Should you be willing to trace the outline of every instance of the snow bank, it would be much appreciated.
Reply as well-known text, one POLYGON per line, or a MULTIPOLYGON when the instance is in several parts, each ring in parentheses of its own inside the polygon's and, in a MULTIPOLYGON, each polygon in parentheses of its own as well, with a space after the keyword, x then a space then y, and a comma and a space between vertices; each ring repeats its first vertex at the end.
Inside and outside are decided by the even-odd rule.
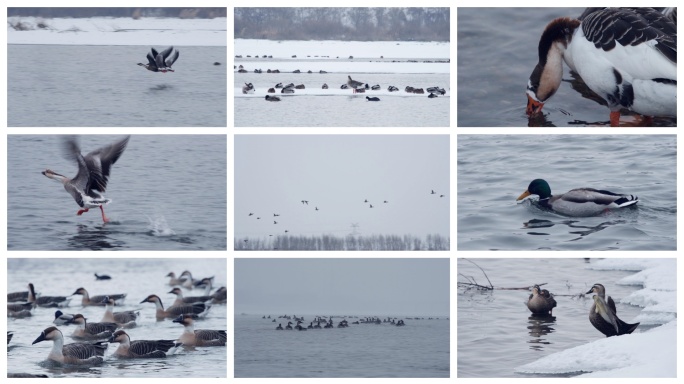
POLYGON ((242 39, 235 39, 234 43, 235 55, 240 55, 245 59, 247 55, 255 56, 271 55, 274 59, 290 59, 294 60, 309 59, 347 59, 352 55, 354 59, 367 58, 379 59, 382 55, 385 59, 423 59, 446 60, 450 58, 450 42, 371 42, 349 41, 285 41, 242 39), (297 58, 291 58, 294 54, 297 58))
MULTIPOLYGON (((319 74, 320 69, 329 73, 341 73, 345 74, 343 83, 346 83, 346 75, 357 73, 406 73, 410 74, 431 73, 444 73, 448 74, 450 72, 449 63, 401 62, 379 61, 349 61, 349 59, 308 61, 286 61, 270 59, 261 59, 261 61, 252 61, 236 60, 235 64, 243 65, 245 70, 252 72, 256 69, 261 69, 265 75, 272 75, 266 73, 268 69, 274 70, 279 69, 280 75, 307 76, 319 74), (297 74, 291 73, 298 68, 303 73, 297 74), (312 75, 307 73, 308 69, 312 71, 312 75)), ((233 71, 237 72, 238 68, 233 71)))
POLYGON ((521 373, 546 374, 560 374, 592 372, 579 377, 676 377, 677 357, 676 338, 676 319, 666 325, 641 333, 601 339, 587 344, 549 355, 532 363, 519 367, 515 371, 521 373))
POLYGON ((640 322, 644 325, 665 325, 643 332, 601 339, 573 348, 549 355, 532 363, 516 368, 515 372, 538 374, 574 374, 586 372, 582 377, 676 377, 676 349, 677 345, 676 316, 676 259, 605 259, 594 262, 587 268, 599 270, 626 270, 639 272, 621 279, 616 283, 623 285, 639 285, 643 287, 620 301, 645 308, 633 321, 640 322))
POLYGON ((9 17, 7 29, 8 44, 46 44, 69 45, 154 45, 161 46, 165 45, 184 46, 227 46, 227 18, 203 19, 152 18, 133 19, 129 18, 58 18, 46 19, 31 17, 9 17), (11 25, 21 22, 29 30, 15 30, 11 25), (48 26, 44 30, 37 27, 39 22, 48 26))

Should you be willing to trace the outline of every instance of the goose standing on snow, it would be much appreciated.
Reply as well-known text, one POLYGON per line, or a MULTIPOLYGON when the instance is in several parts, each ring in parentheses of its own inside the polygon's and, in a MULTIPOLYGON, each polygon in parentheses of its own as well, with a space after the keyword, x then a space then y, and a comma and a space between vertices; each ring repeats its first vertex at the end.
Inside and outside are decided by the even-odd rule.
POLYGON ((594 216, 603 212, 608 209, 613 209, 627 207, 638 203, 638 197, 633 195, 619 194, 604 190, 598 190, 591 188, 581 188, 573 189, 561 195, 551 195, 551 191, 550 187, 546 181, 542 179, 535 179, 529 185, 526 191, 517 198, 517 202, 531 195, 535 195, 539 196, 539 200, 538 204, 542 207, 568 216, 581 217, 594 216))
POLYGON ((96 344, 82 343, 73 343, 64 345, 64 341, 62 333, 55 327, 50 327, 45 329, 37 339, 33 341, 32 345, 36 344, 42 341, 53 340, 53 347, 51 351, 48 355, 48 360, 63 364, 73 364, 80 365, 99 364, 103 362, 104 353, 107 348, 108 344, 94 343, 96 344))
POLYGON ((126 148, 130 135, 125 138, 105 147, 97 149, 83 156, 77 142, 72 138, 64 142, 67 154, 71 159, 75 160, 78 166, 78 173, 72 179, 48 169, 41 173, 47 177, 61 182, 66 191, 70 193, 76 202, 82 209, 77 211, 78 217, 92 208, 100 207, 103 220, 106 224, 109 220, 105 215, 103 207, 111 201, 102 195, 106 189, 111 169, 126 148))
POLYGON ((526 111, 529 117, 540 113, 543 106, 560 87, 563 71, 563 61, 574 71, 578 73, 589 88, 606 101, 610 110, 610 126, 619 126, 620 109, 624 108, 645 116, 677 116, 676 82, 677 78, 677 27, 673 19, 652 8, 606 8, 585 12, 580 19, 558 18, 548 24, 541 37, 538 48, 539 60, 529 79, 526 92, 528 99, 526 111))

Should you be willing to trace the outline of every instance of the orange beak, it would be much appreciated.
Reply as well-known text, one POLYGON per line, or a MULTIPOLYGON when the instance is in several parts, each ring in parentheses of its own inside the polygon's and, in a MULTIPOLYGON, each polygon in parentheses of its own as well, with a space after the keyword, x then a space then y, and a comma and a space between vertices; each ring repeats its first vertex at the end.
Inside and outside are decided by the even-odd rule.
POLYGON ((526 191, 517 198, 516 201, 519 201, 525 198, 530 195, 530 192, 526 190, 526 191))
POLYGON ((544 104, 535 100, 529 95, 527 95, 528 101, 526 111, 527 115, 530 116, 535 115, 541 113, 542 108, 544 104))

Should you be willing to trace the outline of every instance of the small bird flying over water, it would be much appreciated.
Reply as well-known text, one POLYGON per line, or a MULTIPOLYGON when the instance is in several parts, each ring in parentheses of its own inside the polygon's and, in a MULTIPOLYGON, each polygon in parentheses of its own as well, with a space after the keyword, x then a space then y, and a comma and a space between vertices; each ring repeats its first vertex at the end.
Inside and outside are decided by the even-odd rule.
POLYGON ((126 148, 130 135, 108 146, 94 150, 83 157, 77 141, 73 138, 67 139, 64 144, 68 157, 76 161, 78 168, 78 174, 72 179, 48 169, 41 173, 47 177, 61 182, 66 191, 70 193, 78 205, 82 208, 77 211, 78 217, 91 208, 100 207, 103 222, 110 222, 103 211, 103 205, 107 204, 112 200, 105 198, 102 194, 106 190, 111 168, 126 148))

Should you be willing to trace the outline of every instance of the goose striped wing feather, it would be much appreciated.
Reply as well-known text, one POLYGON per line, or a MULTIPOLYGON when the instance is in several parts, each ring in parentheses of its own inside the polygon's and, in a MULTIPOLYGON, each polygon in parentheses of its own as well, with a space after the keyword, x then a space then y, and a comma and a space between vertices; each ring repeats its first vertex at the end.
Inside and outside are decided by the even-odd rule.
POLYGON ((227 336, 226 331, 210 330, 195 330, 195 336, 198 345, 214 345, 212 346, 224 345, 226 344, 227 336))
POLYGON ((161 358, 166 357, 166 353, 169 349, 173 347, 175 343, 173 340, 137 340, 130 343, 129 351, 133 354, 139 357, 161 358))
POLYGON ((621 46, 637 45, 651 41, 655 41, 654 48, 663 54, 668 60, 677 63, 676 33, 676 25, 671 19, 652 8, 604 8, 585 15, 582 21, 582 30, 587 39, 593 43, 598 48, 608 51, 612 50, 618 42, 621 46))

